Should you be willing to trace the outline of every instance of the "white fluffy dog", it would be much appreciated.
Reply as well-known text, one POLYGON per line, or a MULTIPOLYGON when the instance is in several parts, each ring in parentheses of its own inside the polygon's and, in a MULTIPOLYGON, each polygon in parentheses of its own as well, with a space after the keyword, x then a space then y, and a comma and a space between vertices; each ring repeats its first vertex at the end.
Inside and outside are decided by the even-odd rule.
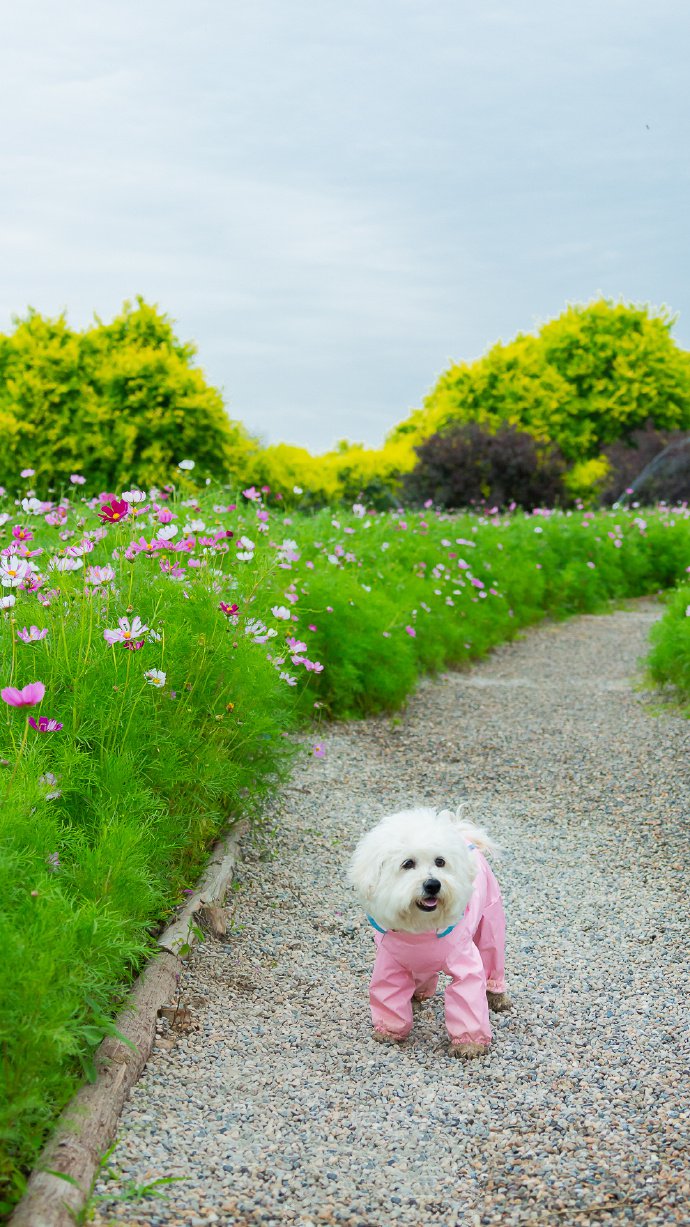
POLYGON ((445 991, 445 1017, 453 1056, 470 1057, 485 1052, 492 1039, 487 1009, 501 1011, 511 1007, 505 988, 504 965, 505 920, 499 887, 483 853, 497 850, 485 831, 447 810, 420 808, 388 815, 359 842, 349 867, 349 878, 374 930, 377 953, 370 986, 370 1001, 375 1038, 390 1041, 404 1040, 412 1028, 412 998, 423 1000, 435 993, 440 970, 452 977, 445 991))

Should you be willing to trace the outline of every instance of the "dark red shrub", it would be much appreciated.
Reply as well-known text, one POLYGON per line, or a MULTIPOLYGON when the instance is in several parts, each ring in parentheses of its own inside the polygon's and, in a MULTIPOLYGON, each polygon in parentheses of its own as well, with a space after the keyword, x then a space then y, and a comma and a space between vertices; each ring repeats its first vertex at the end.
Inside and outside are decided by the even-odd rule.
POLYGON ((448 508, 461 508, 484 503, 505 507, 512 503, 527 509, 565 502, 562 478, 567 466, 557 446, 538 442, 529 434, 506 425, 492 434, 475 423, 466 423, 432 436, 415 448, 419 459, 414 469, 403 480, 404 498, 413 503, 431 499, 438 505, 448 508))

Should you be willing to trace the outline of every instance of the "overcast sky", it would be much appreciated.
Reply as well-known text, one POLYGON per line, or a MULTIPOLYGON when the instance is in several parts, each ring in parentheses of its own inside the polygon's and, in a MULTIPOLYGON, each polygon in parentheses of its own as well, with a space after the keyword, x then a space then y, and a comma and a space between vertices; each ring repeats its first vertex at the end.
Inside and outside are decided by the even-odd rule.
POLYGON ((207 377, 223 389, 229 412, 266 441, 289 441, 322 451, 342 436, 374 444, 423 397, 450 361, 476 357, 494 342, 534 328, 572 302, 604 295, 671 306, 680 316, 674 336, 690 347, 689 191, 690 167, 690 8, 686 0, 317 0, 22 0, 4 8, 0 41, 0 331, 29 305, 83 326, 94 314, 110 319, 125 299, 141 294, 175 318, 180 337, 196 340, 207 377))

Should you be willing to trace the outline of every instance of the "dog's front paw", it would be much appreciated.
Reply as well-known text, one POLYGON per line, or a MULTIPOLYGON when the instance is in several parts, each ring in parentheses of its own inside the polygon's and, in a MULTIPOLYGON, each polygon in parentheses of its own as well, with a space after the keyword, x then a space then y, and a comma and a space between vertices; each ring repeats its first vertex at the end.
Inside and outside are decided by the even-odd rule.
POLYGON ((471 1059, 483 1055, 488 1051, 489 1045, 468 1041, 452 1041, 449 1047, 449 1054, 456 1058, 471 1059))
POLYGON ((398 1034, 378 1028, 374 1028, 372 1031, 372 1038, 378 1042, 382 1043, 391 1044, 401 1043, 406 1037, 405 1035, 398 1034))
POLYGON ((506 992, 494 992, 487 989, 487 1003, 490 1010, 494 1012, 504 1012, 512 1009, 513 1005, 512 1001, 506 992))

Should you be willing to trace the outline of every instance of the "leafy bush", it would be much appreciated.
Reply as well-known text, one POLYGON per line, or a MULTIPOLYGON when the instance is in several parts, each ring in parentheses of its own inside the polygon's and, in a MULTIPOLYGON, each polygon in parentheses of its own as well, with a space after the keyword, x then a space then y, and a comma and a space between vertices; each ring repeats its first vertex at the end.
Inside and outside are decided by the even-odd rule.
POLYGON ((486 502, 494 506, 505 507, 511 504, 530 509, 536 506, 548 506, 562 501, 565 464, 556 446, 538 444, 531 435, 506 425, 493 434, 471 422, 434 435, 415 448, 419 459, 417 465, 403 480, 404 497, 417 504, 429 499, 443 507, 456 508, 486 502))
POLYGON ((586 306, 571 306, 556 319, 544 325, 536 336, 520 334, 510 343, 495 345, 476 362, 453 365, 442 375, 423 405, 393 431, 390 439, 412 436, 414 443, 459 422, 475 422, 492 431, 507 423, 558 445, 571 464, 598 456, 603 448, 619 439, 626 439, 651 421, 657 430, 690 429, 690 355, 676 345, 671 336, 673 320, 669 313, 600 299, 586 306))
POLYGON ((674 687, 680 702, 690 710, 690 585, 682 585, 674 594, 662 618, 653 626, 651 634, 651 650, 646 663, 649 676, 652 682, 657 685, 674 687))
POLYGON ((268 489, 288 506, 296 506, 303 510, 319 508, 338 501, 363 502, 380 510, 398 506, 401 474, 413 466, 415 458, 412 447, 404 441, 386 445, 380 449, 369 449, 343 440, 333 450, 318 456, 311 455, 306 449, 284 444, 272 445, 255 451, 248 460, 245 470, 245 479, 262 490, 268 489))
POLYGON ((27 467, 35 470, 35 487, 42 495, 68 481, 70 474, 86 472, 97 488, 121 490, 126 483, 165 484, 181 459, 193 456, 202 473, 226 480, 242 471, 252 445, 241 426, 227 418, 219 392, 207 384, 201 371, 192 365, 195 348, 176 339, 169 319, 139 298, 135 307, 128 303, 110 325, 99 322, 81 332, 70 329, 64 316, 50 320, 31 310, 11 334, 0 334, 0 425, 4 444, 0 458, 0 483, 14 487, 19 471, 27 467))

